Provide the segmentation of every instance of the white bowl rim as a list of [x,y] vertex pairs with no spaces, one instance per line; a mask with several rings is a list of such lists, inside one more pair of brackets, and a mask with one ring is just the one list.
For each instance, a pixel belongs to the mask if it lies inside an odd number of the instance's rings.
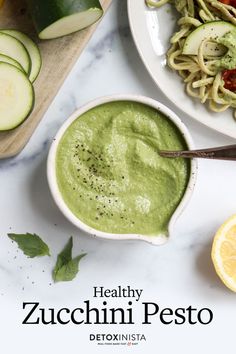
[[151,107],[161,112],[177,126],[185,140],[189,149],[194,149],[194,144],[191,136],[187,128],[178,116],[170,109],[161,103],[151,98],[145,96],[129,94],[117,94],[98,98],[89,102],[78,109],[64,122],[54,138],[49,151],[47,162],[47,177],[50,190],[53,198],[56,204],[67,219],[78,228],[92,236],[112,240],[142,240],[155,245],[160,245],[165,243],[173,233],[174,225],[177,219],[183,211],[192,196],[193,190],[196,183],[197,173],[197,159],[192,159],[190,163],[191,164],[189,181],[184,195],[172,216],[169,222],[167,235],[159,235],[155,236],[135,234],[117,234],[104,232],[93,228],[84,223],[77,217],[72,212],[64,201],[57,184],[56,171],[55,165],[56,159],[56,153],[58,145],[67,128],[80,116],[91,109],[106,103],[118,101],[129,101],[141,103]]

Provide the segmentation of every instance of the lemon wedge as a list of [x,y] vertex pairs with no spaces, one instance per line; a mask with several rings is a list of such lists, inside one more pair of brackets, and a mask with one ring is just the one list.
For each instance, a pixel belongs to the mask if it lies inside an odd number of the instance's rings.
[[219,229],[216,234],[214,238],[212,249],[212,254],[211,252],[212,259],[216,272],[225,285],[230,289],[236,293],[236,215],[234,215],[226,221]]

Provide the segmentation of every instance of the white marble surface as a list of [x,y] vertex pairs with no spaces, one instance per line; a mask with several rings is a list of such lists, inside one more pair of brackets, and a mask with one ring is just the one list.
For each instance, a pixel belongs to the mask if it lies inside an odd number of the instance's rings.
[[[21,154],[15,158],[0,162],[0,326],[1,330],[0,343],[1,352],[10,353],[56,353],[75,352],[96,353],[105,352],[110,353],[117,352],[118,348],[112,347],[100,347],[88,341],[89,333],[141,332],[147,336],[147,342],[132,348],[122,348],[123,352],[130,350],[139,353],[147,352],[151,354],[162,352],[166,354],[210,352],[220,353],[233,349],[236,323],[236,297],[221,284],[214,272],[210,258],[210,249],[214,232],[227,217],[236,212],[235,196],[236,192],[236,167],[234,162],[200,161],[198,180],[192,200],[176,225],[176,229],[167,245],[158,248],[142,242],[114,242],[91,238],[78,231],[61,215],[51,198],[47,184],[45,171],[47,154],[51,140],[62,122],[79,106],[96,97],[114,93],[131,93],[147,95],[159,100],[177,112],[189,128],[197,147],[220,145],[233,143],[232,139],[220,135],[194,122],[172,106],[153,84],[139,58],[131,37],[127,18],[126,1],[116,1],[113,4],[85,51],[74,68],[27,146]],[[173,326],[165,326],[156,321],[151,325],[141,326],[139,322],[132,326],[106,326],[102,325],[86,326],[40,326],[25,326],[21,324],[23,318],[22,301],[39,301],[45,307],[65,307],[73,308],[80,305],[85,300],[90,299],[93,305],[99,304],[100,300],[94,301],[92,295],[93,286],[102,286],[113,289],[119,285],[143,289],[142,301],[152,301],[166,307],[210,307],[214,312],[214,322],[207,326]],[[81,271],[75,281],[68,283],[52,284],[51,271],[58,253],[67,241],[70,235],[74,236],[75,254],[83,250],[89,254],[81,263]],[[39,233],[50,246],[53,256],[31,260],[26,258],[6,236],[8,232],[27,232]],[[127,304],[127,299],[110,300],[110,305]]]

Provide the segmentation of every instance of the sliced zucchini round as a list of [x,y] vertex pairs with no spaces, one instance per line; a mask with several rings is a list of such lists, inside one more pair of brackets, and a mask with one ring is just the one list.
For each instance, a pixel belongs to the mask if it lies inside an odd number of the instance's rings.
[[4,131],[13,129],[22,123],[28,116],[33,109],[34,101],[34,90],[32,84],[28,78],[21,70],[10,64],[6,63],[0,62],[0,131]]
[[15,60],[5,55],[1,54],[0,55],[0,62],[4,62],[12,65],[16,67],[22,71],[26,74],[22,66]]
[[18,40],[10,35],[3,33],[0,32],[0,54],[6,55],[12,58],[21,64],[25,72],[29,75],[31,68],[31,60],[29,55],[26,49],[22,43]]
[[[224,35],[228,32],[234,31],[236,28],[233,24],[223,21],[212,21],[203,24],[191,32],[186,39],[183,49],[183,54],[188,55],[197,55],[199,46],[201,45],[202,41],[206,39],[211,40],[216,40]],[[211,56],[217,56],[225,54],[226,49],[223,45],[216,43],[207,43],[204,49],[204,54]]]
[[20,41],[25,47],[28,52],[29,55],[31,60],[31,68],[29,76],[30,82],[34,82],[38,75],[40,71],[42,63],[41,55],[38,47],[36,44],[30,37],[23,33],[19,31],[12,29],[1,29],[0,32],[3,33],[10,35]]

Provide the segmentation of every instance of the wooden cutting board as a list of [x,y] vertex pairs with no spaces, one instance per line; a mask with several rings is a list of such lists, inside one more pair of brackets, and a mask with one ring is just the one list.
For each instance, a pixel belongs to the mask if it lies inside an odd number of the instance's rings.
[[[97,25],[96,24],[84,30],[68,36],[48,41],[40,41],[37,37],[30,17],[27,11],[25,0],[5,0],[3,7],[0,10],[0,28],[13,28],[21,30],[27,34],[39,44],[43,62],[42,69],[39,76],[34,84],[36,100],[34,109],[29,118],[19,127],[9,132],[0,132],[0,159],[11,157],[19,153],[24,147],[30,138],[61,86],[67,76],[95,30]],[[112,0],[100,0],[105,12]]]

